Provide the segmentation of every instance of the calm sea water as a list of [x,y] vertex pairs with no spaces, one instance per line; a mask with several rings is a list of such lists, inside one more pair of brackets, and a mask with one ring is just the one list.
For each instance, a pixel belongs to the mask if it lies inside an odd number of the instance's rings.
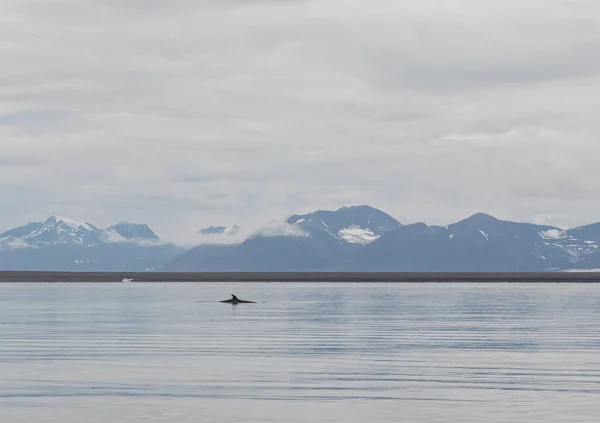
[[[565,284],[316,284],[254,283],[116,284],[0,284],[0,421],[12,423],[29,422],[275,422],[599,422],[600,410],[600,286]],[[232,294],[261,303],[235,306],[217,303]]]

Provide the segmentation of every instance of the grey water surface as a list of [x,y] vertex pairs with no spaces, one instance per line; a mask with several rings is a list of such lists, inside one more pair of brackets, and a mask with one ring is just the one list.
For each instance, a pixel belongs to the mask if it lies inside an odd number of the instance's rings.
[[[309,422],[599,422],[600,407],[600,284],[445,284],[215,283],[13,284],[0,284],[0,421],[9,423],[58,422]],[[259,303],[235,305],[217,303],[233,294]]]

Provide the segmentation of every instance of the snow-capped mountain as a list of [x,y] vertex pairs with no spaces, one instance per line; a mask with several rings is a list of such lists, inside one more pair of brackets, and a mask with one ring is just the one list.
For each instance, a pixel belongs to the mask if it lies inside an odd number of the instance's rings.
[[89,223],[77,222],[69,219],[57,216],[51,216],[37,228],[26,234],[20,237],[22,239],[30,245],[34,246],[38,245],[59,244],[93,245],[101,242],[101,231]]
[[137,224],[125,222],[121,222],[106,229],[100,229],[87,222],[79,222],[66,218],[53,215],[43,222],[32,222],[24,226],[12,229],[0,235],[0,245],[17,248],[67,244],[87,246],[93,246],[108,243],[136,243],[140,245],[157,244],[162,242],[158,236],[145,224]]
[[549,261],[557,262],[562,260],[563,256],[545,246],[541,233],[557,229],[552,227],[503,221],[482,213],[478,213],[468,218],[447,226],[430,226],[424,223],[411,224],[397,229],[386,234],[368,246],[354,265],[360,268],[393,271],[541,271],[546,269]]
[[296,226],[309,233],[315,229],[323,230],[338,239],[353,244],[367,245],[386,233],[403,225],[392,217],[385,213],[370,206],[363,205],[357,206],[343,207],[334,211],[330,211],[320,210],[313,213],[302,215],[293,215],[287,221],[288,224]]
[[387,234],[366,248],[356,266],[368,269],[399,271],[551,271],[600,267],[600,255],[597,247],[600,240],[600,225],[593,225],[566,231],[556,227],[506,221],[482,213],[478,213],[470,217],[445,227],[427,225],[423,223],[405,226]]
[[551,247],[566,256],[571,268],[580,268],[587,269],[598,268],[600,265],[600,251],[598,247],[600,244],[600,223],[589,225],[572,229],[567,231],[559,230],[548,231],[540,234],[543,237],[545,245]]
[[[448,227],[450,231],[460,232],[469,226],[472,234],[477,230],[485,239],[484,245],[494,245],[510,251],[513,256],[517,256],[528,263],[525,267],[531,267],[534,262],[538,268],[545,270],[564,269],[572,265],[585,267],[598,256],[598,244],[600,240],[600,224],[595,224],[569,230],[564,230],[556,227],[503,221],[490,216],[479,213],[464,221]],[[470,220],[470,225],[464,224]]]
[[341,270],[363,246],[373,241],[388,231],[401,226],[398,221],[380,210],[367,206],[353,206],[331,211],[320,210],[309,214],[291,216],[286,222],[294,230],[284,230],[278,227],[259,231],[238,245],[201,245],[184,254],[168,265],[166,270],[179,271],[300,271]]
[[0,234],[0,270],[114,271],[119,270],[144,271],[161,269],[163,265],[174,259],[176,255],[184,251],[182,248],[163,242],[147,225],[122,222],[103,230],[87,222],[79,222],[59,216],[52,216],[43,222],[33,222]]
[[465,219],[447,226],[431,226],[424,223],[415,223],[404,226],[387,214],[367,206],[343,207],[334,211],[318,211],[308,214],[291,216],[286,223],[301,230],[269,236],[254,235],[241,244],[217,247],[206,245],[183,254],[168,266],[167,270],[206,271],[356,271],[473,272],[526,272],[600,268],[600,223],[570,230],[563,230],[557,227],[505,221],[483,213],[477,213]]
[[[239,243],[231,243],[238,237],[223,237],[229,245],[204,244],[190,250],[163,242],[147,225],[122,222],[103,230],[89,223],[53,216],[42,222],[32,222],[0,234],[0,270],[137,271],[324,271],[503,272],[564,271],[600,269],[600,223],[565,230],[557,227],[505,221],[480,212],[448,226],[432,226],[422,223],[403,225],[386,213],[368,206],[351,206],[332,211],[320,210],[313,213],[293,216],[275,226],[278,230],[261,230]],[[215,235],[215,242],[236,227],[214,226],[205,229],[204,241]]]
[[260,231],[239,244],[227,248],[207,245],[196,248],[184,254],[167,266],[167,270],[182,271],[302,271],[343,270],[365,246],[389,231],[402,226],[397,220],[385,213],[370,206],[351,206],[332,211],[321,210],[308,214],[292,216],[285,222],[295,230],[282,230]]

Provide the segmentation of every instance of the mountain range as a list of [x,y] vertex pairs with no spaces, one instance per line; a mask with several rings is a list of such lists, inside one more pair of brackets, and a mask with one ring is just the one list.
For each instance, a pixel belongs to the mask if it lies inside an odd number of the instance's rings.
[[[212,272],[225,271],[315,271],[518,272],[588,270],[600,268],[600,223],[567,230],[551,226],[504,221],[480,212],[448,226],[431,226],[424,223],[403,224],[384,212],[369,206],[351,206],[332,211],[321,210],[307,214],[289,216],[280,230],[258,231],[238,244],[202,244],[190,249],[162,241],[147,225],[122,222],[103,230],[90,224],[53,216],[42,222],[33,222],[0,234],[0,270],[116,271],[122,270],[133,271]],[[211,226],[203,230],[205,234],[226,236],[240,227]]]
[[514,272],[557,271],[575,269],[583,270],[600,268],[600,223],[566,231],[556,227],[506,221],[481,213],[447,226],[432,226],[422,223],[404,225],[386,213],[369,206],[353,206],[331,211],[318,211],[304,215],[292,215],[286,223],[297,230],[294,234],[255,234],[238,245],[201,245],[179,256],[164,268],[170,271],[390,271],[431,272],[453,271],[460,272]]
[[89,223],[75,221],[62,217],[52,216],[43,222],[32,222],[0,234],[0,270],[95,271],[145,271],[158,270],[186,250],[182,247],[163,242],[147,225],[121,222],[106,229],[100,229]]

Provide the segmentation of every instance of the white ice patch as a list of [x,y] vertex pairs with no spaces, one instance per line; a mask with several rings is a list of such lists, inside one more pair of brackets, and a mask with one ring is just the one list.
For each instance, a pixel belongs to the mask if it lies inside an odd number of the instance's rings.
[[450,234],[449,236],[452,240],[455,236],[455,234]]
[[486,234],[483,230],[479,230],[479,232],[487,239],[485,240],[489,240],[489,238],[488,234]]
[[542,237],[542,238],[547,240],[554,239],[562,239],[566,236],[566,232],[556,229],[550,229],[552,230],[543,231],[538,234]]
[[92,227],[86,223],[81,222],[77,222],[67,218],[56,216],[54,216],[57,222],[60,222],[75,229],[82,228],[88,231],[92,231]]
[[321,222],[326,228],[330,228],[329,227],[325,222],[321,220]]
[[305,221],[306,220],[302,218],[298,220],[294,223],[293,224],[293,225],[297,225]]
[[346,241],[350,243],[366,245],[374,241],[380,237],[375,234],[369,229],[364,229],[354,225],[347,228],[342,229],[338,232],[338,236]]

